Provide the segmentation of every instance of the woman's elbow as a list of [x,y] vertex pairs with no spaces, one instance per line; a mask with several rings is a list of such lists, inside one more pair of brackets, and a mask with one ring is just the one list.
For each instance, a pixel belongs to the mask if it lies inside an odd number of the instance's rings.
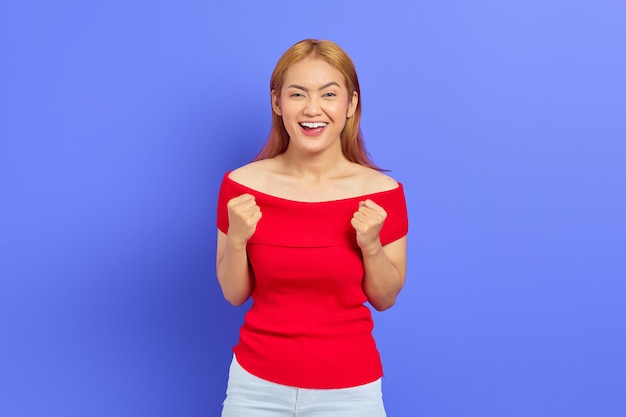
[[218,281],[224,297],[228,302],[234,306],[239,306],[247,301],[251,294],[251,285],[248,283],[243,283],[233,282],[226,280],[221,279],[219,272],[218,275]]
[[236,307],[237,307],[245,303],[248,299],[250,294],[249,293],[237,292],[229,292],[223,291],[224,298],[231,304]]
[[395,304],[399,291],[391,290],[393,291],[389,291],[379,292],[371,291],[367,293],[368,300],[371,306],[378,311],[384,311],[390,308]]
[[392,297],[394,298],[390,298],[382,300],[376,300],[370,299],[369,302],[371,306],[375,309],[380,312],[384,311],[390,308],[395,304],[396,298],[397,297]]

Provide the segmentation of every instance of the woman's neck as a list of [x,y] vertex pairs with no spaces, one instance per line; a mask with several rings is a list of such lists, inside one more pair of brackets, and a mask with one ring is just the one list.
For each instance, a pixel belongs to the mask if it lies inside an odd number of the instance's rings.
[[344,156],[341,151],[337,152],[328,152],[316,155],[305,155],[292,151],[288,148],[284,153],[276,157],[282,168],[285,174],[292,175],[306,180],[315,182],[337,177],[342,175],[352,165]]

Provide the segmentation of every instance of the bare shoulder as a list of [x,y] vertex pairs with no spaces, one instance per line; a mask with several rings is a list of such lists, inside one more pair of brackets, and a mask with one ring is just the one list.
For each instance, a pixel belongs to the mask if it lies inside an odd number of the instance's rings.
[[232,180],[247,187],[255,189],[263,188],[264,183],[267,176],[267,173],[271,171],[275,165],[273,159],[264,159],[262,160],[254,161],[231,171],[228,176]]
[[249,163],[233,170],[227,175],[232,180],[248,187],[252,187],[259,178],[263,178],[269,169],[268,159],[262,159],[262,160]]
[[363,187],[364,194],[368,194],[392,190],[399,186],[398,182],[390,176],[374,169],[361,166],[358,170],[359,181]]

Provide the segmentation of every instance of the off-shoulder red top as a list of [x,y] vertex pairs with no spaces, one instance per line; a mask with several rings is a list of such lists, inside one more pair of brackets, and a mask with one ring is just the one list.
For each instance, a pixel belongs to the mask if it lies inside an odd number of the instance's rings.
[[383,376],[380,356],[372,335],[373,324],[371,312],[364,303],[368,300],[362,289],[363,267],[361,253],[350,221],[360,201],[369,198],[384,208],[388,215],[379,236],[383,245],[405,236],[408,230],[407,212],[402,184],[392,190],[338,200],[319,202],[300,202],[273,196],[249,188],[230,179],[227,172],[223,179],[218,200],[217,226],[222,232],[228,233],[227,201],[246,192],[254,195],[263,214],[255,233],[248,242],[247,251],[254,279],[252,295],[253,304],[245,316],[238,343],[233,349],[241,366],[252,374],[269,381],[294,387],[323,389],[351,387],[371,382]]

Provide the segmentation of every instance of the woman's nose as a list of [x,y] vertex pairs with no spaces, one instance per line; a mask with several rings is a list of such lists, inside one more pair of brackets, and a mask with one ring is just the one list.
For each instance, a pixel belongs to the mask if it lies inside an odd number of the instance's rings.
[[308,115],[318,115],[321,113],[321,109],[319,101],[315,98],[313,97],[308,99],[305,107],[304,112],[304,113]]

